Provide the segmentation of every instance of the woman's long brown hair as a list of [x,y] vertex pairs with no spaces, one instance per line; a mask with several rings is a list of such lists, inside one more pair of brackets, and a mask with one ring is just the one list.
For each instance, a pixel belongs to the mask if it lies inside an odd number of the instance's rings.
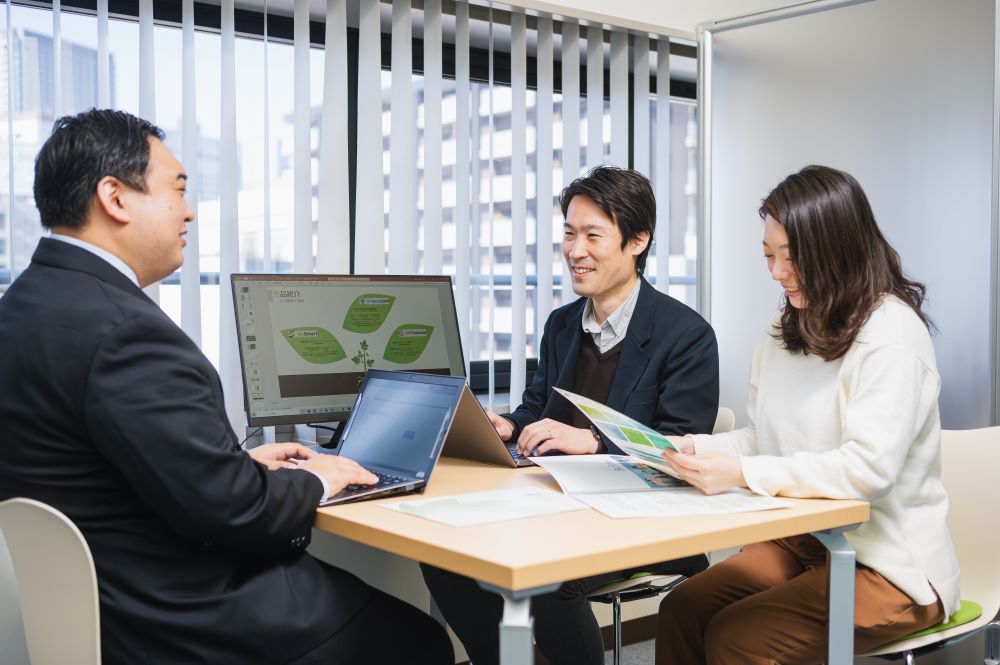
[[758,209],[762,219],[769,215],[782,225],[788,236],[790,256],[805,303],[805,308],[797,309],[786,302],[774,336],[782,340],[783,347],[794,353],[813,353],[829,361],[843,357],[883,296],[891,293],[909,305],[929,328],[931,323],[921,309],[926,291],[924,284],[908,279],[902,272],[900,258],[878,228],[869,202],[859,183],[849,174],[829,167],[813,165],[789,176],[771,191]]

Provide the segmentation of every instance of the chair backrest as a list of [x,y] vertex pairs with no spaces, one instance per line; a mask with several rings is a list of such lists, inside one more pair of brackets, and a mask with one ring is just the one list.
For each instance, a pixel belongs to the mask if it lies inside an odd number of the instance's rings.
[[997,474],[1000,469],[1000,427],[969,430],[942,430],[942,478],[949,497],[948,526],[956,548],[961,572],[962,597],[981,603],[985,615],[994,616],[1000,608],[1000,533],[988,516],[1000,505],[1000,484]]
[[28,651],[32,665],[57,665],[67,663],[78,665],[99,665],[101,659],[98,596],[95,569],[88,545],[77,527],[62,513],[43,503],[31,499],[15,498],[0,502],[0,527],[7,545],[18,588]]
[[735,415],[733,411],[726,407],[719,407],[717,418],[712,433],[715,434],[723,433],[732,431],[735,425]]

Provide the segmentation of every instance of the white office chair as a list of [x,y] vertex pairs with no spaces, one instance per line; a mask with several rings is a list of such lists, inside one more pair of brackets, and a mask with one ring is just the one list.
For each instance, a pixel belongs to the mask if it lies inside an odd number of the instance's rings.
[[942,432],[942,477],[949,499],[948,525],[958,556],[961,574],[962,608],[950,617],[947,624],[922,631],[862,655],[904,660],[909,665],[921,653],[946,647],[982,631],[988,631],[985,664],[990,665],[1000,663],[1000,647],[995,630],[1000,627],[1000,531],[986,518],[1000,503],[1000,485],[996,480],[996,471],[1000,466],[1000,426],[981,429]]
[[735,425],[735,415],[733,411],[726,407],[719,407],[717,417],[713,429],[713,434],[724,433],[732,431]]
[[[592,602],[608,603],[612,605],[614,643],[613,648],[613,665],[621,665],[621,603],[656,596],[668,592],[686,579],[685,575],[664,575],[652,573],[638,573],[627,579],[618,580],[588,592],[588,599]],[[720,406],[713,430],[713,434],[732,431],[735,424],[735,414],[731,409]]]
[[45,504],[31,499],[13,498],[0,503],[0,527],[8,548],[21,601],[21,609],[31,665],[101,665],[98,594],[95,569],[89,548],[80,531],[64,514]]

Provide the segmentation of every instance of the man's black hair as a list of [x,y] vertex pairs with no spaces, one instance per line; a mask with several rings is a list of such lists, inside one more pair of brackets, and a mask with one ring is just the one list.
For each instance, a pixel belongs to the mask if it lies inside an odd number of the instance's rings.
[[149,138],[164,139],[165,133],[153,124],[123,111],[93,109],[76,115],[59,118],[54,124],[52,133],[40,150],[35,161],[34,197],[43,228],[58,226],[80,229],[85,225],[98,182],[106,176],[114,177],[129,187],[142,192],[146,191],[146,175],[150,153]]
[[643,252],[636,257],[636,269],[639,274],[643,273],[654,235],[656,220],[656,204],[652,187],[648,179],[638,171],[603,165],[594,168],[584,176],[575,180],[563,190],[560,196],[560,205],[565,219],[571,200],[580,194],[592,200],[617,226],[622,236],[622,250],[633,239],[644,232],[649,234],[649,241]]

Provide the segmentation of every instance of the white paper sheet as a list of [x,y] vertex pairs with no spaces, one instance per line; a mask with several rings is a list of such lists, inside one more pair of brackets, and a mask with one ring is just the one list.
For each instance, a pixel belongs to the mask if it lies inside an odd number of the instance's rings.
[[459,494],[448,496],[414,500],[382,505],[385,508],[457,527],[468,526],[492,522],[520,519],[541,515],[587,509],[586,505],[561,493],[543,489],[527,487]]
[[630,492],[575,495],[581,501],[611,518],[650,517],[669,517],[710,514],[723,514],[775,509],[789,506],[788,501],[755,494],[742,490],[732,490],[708,497],[695,488],[683,488],[668,492]]

